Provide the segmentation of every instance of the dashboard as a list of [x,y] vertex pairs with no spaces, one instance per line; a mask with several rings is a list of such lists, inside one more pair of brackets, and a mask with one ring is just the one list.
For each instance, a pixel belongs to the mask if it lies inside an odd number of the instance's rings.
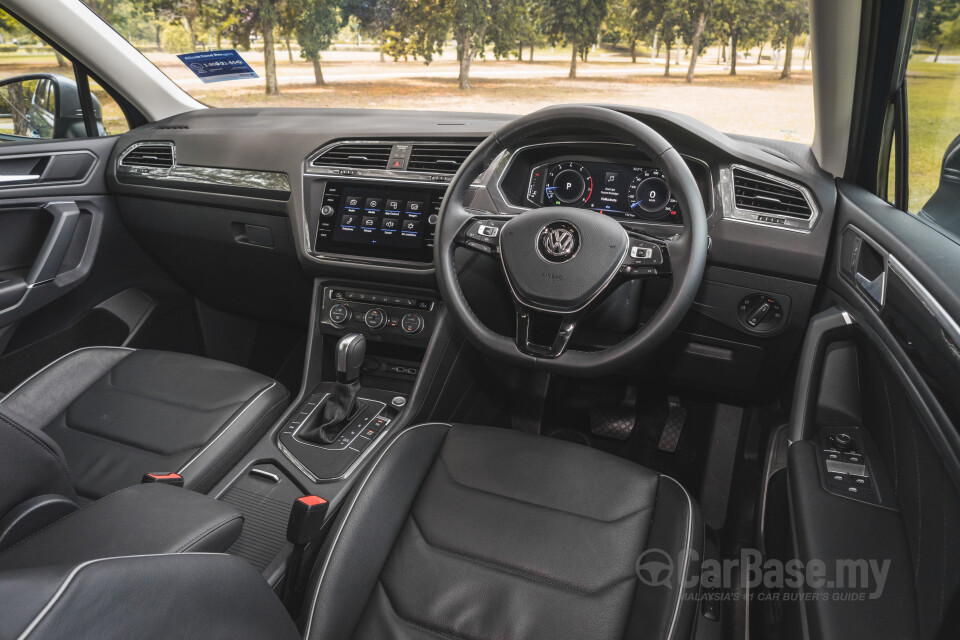
[[[452,175],[477,144],[512,119],[509,115],[334,109],[203,109],[140,127],[117,138],[106,181],[129,232],[174,278],[205,304],[232,313],[289,322],[307,317],[312,277],[354,284],[357,290],[437,290],[432,261],[437,217]],[[697,183],[707,212],[711,246],[703,286],[663,365],[671,377],[753,393],[777,387],[800,342],[829,251],[837,189],[832,178],[819,169],[808,146],[726,135],[687,117],[651,109],[618,108],[655,129],[681,153]],[[575,206],[616,218],[626,228],[665,238],[682,232],[684,211],[670,187],[672,179],[633,147],[591,131],[547,131],[496,157],[467,193],[465,207],[495,216],[515,216],[540,207]],[[665,281],[649,281],[640,289],[618,293],[579,338],[599,347],[642,320],[664,294]],[[497,289],[494,260],[464,256],[464,288]],[[483,301],[492,313],[498,303]]]

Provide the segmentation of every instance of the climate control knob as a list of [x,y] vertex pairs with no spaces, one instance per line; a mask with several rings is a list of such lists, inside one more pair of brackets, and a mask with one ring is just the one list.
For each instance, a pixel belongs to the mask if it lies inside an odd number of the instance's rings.
[[373,330],[378,330],[384,327],[387,322],[387,315],[383,309],[379,308],[374,308],[367,311],[364,315],[363,320],[367,327]]
[[331,306],[329,313],[329,318],[335,325],[342,326],[351,320],[352,316],[352,311],[348,306],[339,303]]
[[408,313],[402,319],[400,325],[402,330],[409,335],[415,335],[421,332],[424,327],[424,319],[419,313]]

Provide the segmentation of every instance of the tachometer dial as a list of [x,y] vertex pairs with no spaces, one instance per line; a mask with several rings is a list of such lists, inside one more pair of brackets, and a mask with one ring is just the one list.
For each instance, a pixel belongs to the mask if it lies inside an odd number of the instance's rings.
[[552,165],[546,174],[545,204],[556,206],[570,206],[577,207],[581,206],[589,200],[593,191],[593,178],[584,166],[578,163],[568,161]]
[[628,196],[630,211],[647,220],[659,220],[674,214],[677,209],[677,201],[672,195],[660,169],[642,169],[634,178],[629,187]]

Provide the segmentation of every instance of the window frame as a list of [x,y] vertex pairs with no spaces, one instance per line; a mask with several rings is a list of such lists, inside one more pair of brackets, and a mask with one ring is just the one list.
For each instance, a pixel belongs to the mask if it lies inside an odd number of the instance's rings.
[[[87,138],[100,137],[108,137],[116,134],[100,135],[96,122],[90,85],[91,79],[95,82],[116,102],[124,116],[129,131],[148,122],[141,112],[120,93],[66,51],[57,43],[20,16],[17,12],[13,11],[4,3],[0,1],[0,8],[71,63],[78,88]],[[35,142],[42,142],[46,140],[35,140]]]

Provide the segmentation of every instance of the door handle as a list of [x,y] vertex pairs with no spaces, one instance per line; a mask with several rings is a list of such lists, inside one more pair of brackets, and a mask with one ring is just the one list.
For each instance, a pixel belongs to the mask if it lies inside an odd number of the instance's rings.
[[37,174],[28,174],[24,175],[0,175],[0,186],[6,185],[25,184],[39,182],[41,176]]
[[54,216],[53,223],[45,241],[27,276],[26,281],[27,287],[32,287],[46,283],[54,279],[58,273],[71,243],[80,218],[80,211],[76,203],[71,201],[50,202],[43,208]]

